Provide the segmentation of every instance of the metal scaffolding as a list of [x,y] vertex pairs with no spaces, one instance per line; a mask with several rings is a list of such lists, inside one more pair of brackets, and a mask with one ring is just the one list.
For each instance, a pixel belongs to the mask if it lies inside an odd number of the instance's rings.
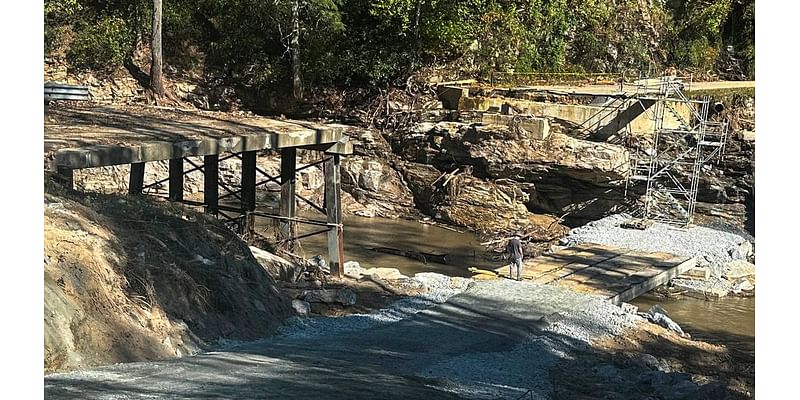
[[[645,184],[644,204],[636,215],[646,219],[678,226],[686,226],[692,222],[701,174],[714,162],[718,163],[723,157],[728,128],[727,123],[708,121],[709,99],[691,100],[683,93],[683,81],[675,77],[638,80],[635,98],[645,110],[645,114],[653,121],[653,134],[648,147],[634,149],[631,156],[632,168],[626,183],[626,194],[636,185]],[[678,128],[667,128],[664,123],[666,115],[670,115],[677,122]],[[689,119],[681,115],[680,109],[689,110]]]

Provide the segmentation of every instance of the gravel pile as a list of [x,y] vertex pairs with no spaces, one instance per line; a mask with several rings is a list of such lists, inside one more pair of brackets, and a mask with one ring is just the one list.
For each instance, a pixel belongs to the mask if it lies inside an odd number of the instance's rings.
[[418,375],[426,378],[445,379],[450,383],[442,386],[460,397],[470,399],[550,399],[553,391],[547,370],[567,356],[568,346],[558,340],[545,336],[539,336],[525,341],[504,352],[481,352],[469,353],[449,358],[432,366],[429,371]]
[[419,294],[418,297],[427,300],[437,303],[444,303],[449,298],[466,290],[473,281],[472,279],[460,277],[451,277],[437,273],[427,272],[415,274],[412,279],[417,281],[428,288],[428,292]]
[[702,227],[692,227],[685,229],[678,229],[665,224],[655,223],[645,230],[627,229],[618,226],[631,217],[625,214],[617,214],[590,223],[584,226],[571,230],[567,237],[561,240],[563,245],[570,246],[586,242],[617,246],[628,249],[652,252],[665,252],[683,256],[697,256],[698,266],[710,266],[718,275],[724,264],[733,260],[746,259],[752,251],[752,244],[746,239],[738,235]]
[[563,335],[582,342],[588,345],[592,341],[599,338],[617,335],[621,334],[625,329],[632,328],[636,322],[642,320],[639,316],[625,312],[621,308],[601,299],[594,299],[583,308],[554,315],[548,318],[553,322],[545,330],[559,335]]
[[411,297],[399,300],[387,307],[368,314],[353,314],[341,317],[313,317],[309,318],[296,316],[289,318],[283,326],[279,328],[274,337],[279,338],[289,337],[294,338],[308,338],[330,336],[356,331],[364,330],[374,327],[399,321],[436,305],[436,303],[425,299]]

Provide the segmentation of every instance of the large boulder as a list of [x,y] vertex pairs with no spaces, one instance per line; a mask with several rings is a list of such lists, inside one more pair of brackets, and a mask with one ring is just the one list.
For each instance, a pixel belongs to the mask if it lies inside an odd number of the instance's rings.
[[755,280],[755,265],[744,260],[739,259],[728,262],[723,268],[722,277],[733,282],[737,282],[744,278],[750,280],[752,284]]
[[464,124],[451,122],[442,122],[437,124],[421,124],[407,131],[396,134],[391,141],[395,152],[408,161],[430,163],[444,170],[455,165],[473,165],[477,177],[501,179],[509,178],[532,182],[539,179],[545,174],[553,173],[569,176],[583,181],[604,184],[624,179],[629,169],[629,152],[622,146],[576,139],[566,135],[554,133],[544,140],[533,138],[524,130],[517,130],[505,125]]
[[414,207],[414,199],[412,193],[404,183],[401,175],[385,161],[381,159],[363,156],[353,156],[343,160],[341,173],[343,190],[351,194],[354,199],[364,207],[363,215],[376,216],[387,218],[394,218],[417,215],[418,214]]
[[405,181],[413,196],[417,208],[426,213],[433,215],[433,205],[434,183],[443,173],[431,165],[409,162],[402,165],[401,171]]

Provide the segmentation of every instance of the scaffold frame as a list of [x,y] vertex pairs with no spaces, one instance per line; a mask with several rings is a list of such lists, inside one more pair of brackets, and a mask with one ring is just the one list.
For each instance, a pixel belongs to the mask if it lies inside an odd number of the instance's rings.
[[[649,147],[632,150],[630,173],[626,182],[626,196],[634,186],[644,182],[645,192],[642,207],[634,211],[637,216],[650,220],[683,227],[692,223],[700,180],[706,165],[723,160],[728,127],[726,122],[713,122],[708,120],[709,110],[709,98],[705,97],[701,100],[690,100],[683,92],[683,80],[673,75],[659,78],[638,80],[635,99],[640,102],[646,101],[653,105],[645,113],[653,122],[653,131]],[[665,128],[664,119],[667,112],[678,121],[679,128]],[[679,104],[690,110],[689,120],[685,119],[676,109]]]

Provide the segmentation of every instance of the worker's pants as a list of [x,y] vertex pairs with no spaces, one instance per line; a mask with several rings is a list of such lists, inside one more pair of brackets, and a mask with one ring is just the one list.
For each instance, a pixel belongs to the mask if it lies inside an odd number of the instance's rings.
[[520,259],[513,259],[511,260],[511,264],[509,265],[510,271],[510,278],[520,280],[522,275],[522,258],[518,258]]

